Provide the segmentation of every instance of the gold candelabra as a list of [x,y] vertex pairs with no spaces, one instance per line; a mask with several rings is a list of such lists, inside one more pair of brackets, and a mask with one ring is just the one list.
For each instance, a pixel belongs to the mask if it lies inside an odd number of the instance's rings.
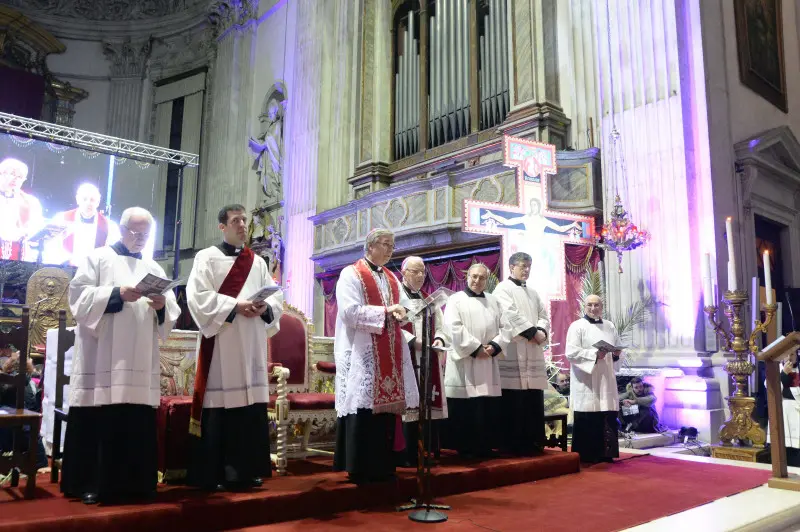
[[742,308],[748,297],[747,292],[742,290],[725,291],[723,300],[724,312],[730,324],[730,330],[726,331],[715,318],[718,310],[718,306],[705,306],[704,310],[712,327],[722,342],[722,348],[725,352],[733,354],[733,358],[723,368],[735,380],[735,389],[733,394],[727,398],[730,410],[730,418],[724,422],[720,429],[720,440],[723,446],[732,446],[735,442],[741,446],[751,446],[755,448],[763,448],[766,441],[766,433],[751,416],[755,406],[755,399],[747,395],[747,381],[755,368],[750,355],[755,355],[759,350],[757,345],[758,335],[766,332],[776,313],[777,304],[765,305],[766,319],[763,323],[759,320],[756,321],[748,341],[745,340],[745,333],[741,314]]

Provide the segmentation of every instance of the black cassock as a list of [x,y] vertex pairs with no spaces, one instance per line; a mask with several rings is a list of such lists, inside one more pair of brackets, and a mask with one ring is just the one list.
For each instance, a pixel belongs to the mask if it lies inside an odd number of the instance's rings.
[[618,425],[618,411],[598,412],[584,412],[574,411],[574,417],[572,451],[580,454],[581,461],[591,463],[603,461],[609,461],[613,458],[619,458]]

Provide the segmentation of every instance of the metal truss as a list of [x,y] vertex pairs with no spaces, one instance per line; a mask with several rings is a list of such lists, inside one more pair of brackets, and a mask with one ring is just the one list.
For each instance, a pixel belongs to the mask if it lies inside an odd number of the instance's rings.
[[159,162],[171,163],[183,166],[196,167],[199,163],[199,155],[170,149],[77,129],[0,112],[0,131],[21,134],[28,137],[77,148],[100,152],[115,156],[137,160],[150,163]]

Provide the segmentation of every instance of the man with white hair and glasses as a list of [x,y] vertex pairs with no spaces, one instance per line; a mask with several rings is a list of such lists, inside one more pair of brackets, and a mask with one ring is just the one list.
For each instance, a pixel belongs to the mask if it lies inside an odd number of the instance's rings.
[[338,419],[334,469],[348,472],[350,480],[358,484],[386,481],[392,478],[395,470],[394,441],[399,418],[408,408],[418,408],[419,396],[409,349],[399,325],[407,313],[402,303],[405,299],[400,283],[385,266],[394,252],[394,235],[387,229],[376,229],[368,234],[364,246],[364,257],[342,270],[336,288],[338,308],[334,348],[336,367],[335,403]]
[[21,190],[23,183],[27,180],[29,171],[28,166],[21,161],[11,158],[6,158],[0,164],[0,258],[15,260],[35,260],[36,252],[26,240],[44,225],[44,220],[41,204],[37,198]]
[[152,214],[141,208],[133,207],[124,211],[121,218],[122,236],[114,245],[98,248],[90,253],[79,267],[69,286],[69,305],[77,324],[70,387],[70,408],[64,447],[64,462],[61,489],[65,496],[79,498],[85,503],[114,502],[126,499],[148,497],[155,494],[157,477],[156,409],[160,400],[160,371],[159,338],[165,341],[181,311],[173,294],[143,296],[135,287],[148,273],[165,279],[165,271],[155,262],[140,255],[152,227]]

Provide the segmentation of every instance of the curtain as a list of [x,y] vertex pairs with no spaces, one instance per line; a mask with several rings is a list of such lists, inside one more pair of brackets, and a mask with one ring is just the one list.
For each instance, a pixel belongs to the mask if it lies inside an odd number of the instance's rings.
[[[181,151],[192,153],[200,153],[204,91],[200,91],[184,97],[184,107],[181,144]],[[181,249],[192,249],[194,245],[195,213],[198,177],[198,167],[188,167],[184,169],[183,182],[183,190],[181,210],[182,225],[181,242]]]
[[566,348],[566,335],[570,324],[577,319],[581,303],[579,299],[581,294],[582,279],[588,268],[595,268],[601,259],[599,250],[592,246],[572,245],[566,244],[565,249],[566,297],[564,301],[553,301],[551,305],[551,319],[552,343],[557,345],[552,348],[553,361],[558,364],[560,360],[562,368],[568,368],[569,364],[564,355]]
[[0,111],[34,119],[41,119],[42,115],[45,92],[45,80],[42,76],[21,70],[0,66]]
[[[495,276],[499,275],[501,270],[501,251],[465,257],[456,257],[426,262],[426,277],[422,289],[428,293],[442,287],[455,291],[463,290],[466,286],[466,274],[471,265],[478,262],[484,263]],[[325,300],[324,317],[324,335],[329,337],[335,335],[335,324],[338,308],[335,295],[335,287],[340,271],[333,274],[326,274],[318,275],[318,281],[322,289]],[[393,262],[388,265],[390,270],[394,272],[398,279],[402,279],[399,270],[401,262]]]

